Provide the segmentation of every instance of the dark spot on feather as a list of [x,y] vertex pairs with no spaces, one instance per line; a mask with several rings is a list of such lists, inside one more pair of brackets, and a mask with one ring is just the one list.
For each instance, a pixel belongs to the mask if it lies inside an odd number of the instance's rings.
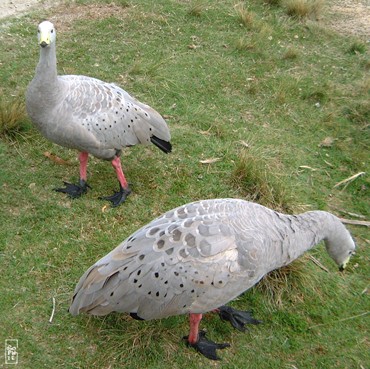
[[156,227],[151,229],[150,228],[149,235],[153,235],[159,231],[159,229],[160,228]]
[[134,279],[133,282],[136,283],[139,281],[136,279]]
[[179,255],[183,258],[187,258],[188,256],[188,255],[185,249],[182,249],[179,251]]
[[159,273],[157,272],[154,273],[154,274],[157,279],[159,277]]
[[113,296],[114,294],[113,290],[110,294],[110,296]]
[[167,279],[164,283],[164,284],[168,284],[168,280]]
[[175,276],[179,276],[179,274],[176,270],[174,273]]
[[173,248],[169,248],[171,249],[167,249],[165,252],[168,254],[166,255],[171,255],[172,254],[174,249]]
[[194,246],[195,244],[195,237],[190,233],[185,236],[185,241],[188,246]]
[[145,257],[145,255],[143,254],[139,256],[139,260],[143,260]]
[[193,221],[191,220],[187,220],[184,222],[184,226],[186,227],[190,227],[193,223]]
[[138,277],[141,273],[141,270],[138,270],[137,273]]
[[161,239],[157,242],[157,246],[159,249],[163,248],[163,247],[165,243],[165,241]]
[[151,291],[150,292],[149,290],[148,295],[151,295]]
[[181,230],[180,232],[177,228],[175,231],[174,229],[173,236],[173,240],[175,241],[179,241],[181,237],[181,233],[182,235]]
[[159,296],[159,292],[157,290],[156,295],[158,298]]
[[183,288],[185,286],[182,284],[180,284],[180,288]]

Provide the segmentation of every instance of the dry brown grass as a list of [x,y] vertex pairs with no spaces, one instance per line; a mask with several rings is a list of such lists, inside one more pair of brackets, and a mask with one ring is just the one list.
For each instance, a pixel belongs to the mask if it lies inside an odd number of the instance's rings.
[[263,158],[259,153],[255,153],[250,150],[243,150],[240,154],[237,162],[231,176],[231,180],[233,184],[246,200],[257,202],[265,206],[284,212],[288,213],[292,211],[291,205],[292,201],[288,186],[284,183],[282,178],[278,176],[278,169],[274,165]]
[[188,14],[194,16],[198,17],[202,15],[202,14],[206,8],[206,4],[202,2],[196,2],[191,4],[189,10],[188,9]]
[[285,298],[292,295],[294,291],[299,291],[301,286],[305,286],[306,287],[310,285],[312,280],[312,275],[307,272],[305,267],[309,257],[306,255],[296,260],[292,263],[284,267],[272,271],[262,278],[262,280],[256,285],[256,289],[261,291],[267,298],[270,303],[274,305],[282,306]]
[[310,18],[319,19],[321,16],[324,4],[324,0],[283,0],[282,5],[288,15],[292,17],[299,18]]
[[15,135],[22,130],[22,124],[26,118],[25,106],[23,100],[18,98],[11,102],[8,102],[0,98],[0,136],[3,137],[11,138]]
[[248,29],[252,29],[259,28],[259,23],[257,19],[256,13],[247,9],[244,4],[240,4],[235,5],[235,9],[237,14],[237,18],[241,25],[242,25],[248,28]]

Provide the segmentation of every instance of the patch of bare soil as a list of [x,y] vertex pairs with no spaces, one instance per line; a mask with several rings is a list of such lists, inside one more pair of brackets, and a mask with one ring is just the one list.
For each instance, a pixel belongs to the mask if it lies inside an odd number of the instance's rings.
[[327,3],[323,23],[330,28],[344,35],[350,34],[366,39],[364,40],[370,41],[370,5],[369,0],[332,0]]
[[[370,11],[369,0],[327,0],[327,4],[324,16],[321,22],[326,26],[342,34],[349,34],[358,36],[370,42]],[[69,25],[73,19],[80,18],[102,18],[113,15],[117,16],[122,15],[123,8],[117,6],[113,3],[108,5],[91,4],[83,6],[74,4],[64,6],[61,8],[56,8],[56,14],[49,19],[54,22],[58,28]],[[57,1],[52,4],[39,0],[0,0],[0,18],[21,15],[38,7],[44,9],[56,5]]]
[[40,0],[1,0],[0,3],[0,18],[4,18],[12,16],[20,15],[26,13],[30,10],[38,6],[38,7],[42,7],[43,9],[48,7],[50,6],[43,5]]

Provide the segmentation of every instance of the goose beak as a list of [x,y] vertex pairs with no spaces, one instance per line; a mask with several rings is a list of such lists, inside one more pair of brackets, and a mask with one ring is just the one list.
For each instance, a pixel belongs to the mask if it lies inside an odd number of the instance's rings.
[[50,45],[50,36],[46,33],[41,33],[40,36],[39,40],[39,44],[42,48],[46,48],[45,47]]
[[348,256],[348,258],[343,261],[343,262],[339,267],[339,271],[343,272],[346,267],[346,266],[350,259],[350,256]]

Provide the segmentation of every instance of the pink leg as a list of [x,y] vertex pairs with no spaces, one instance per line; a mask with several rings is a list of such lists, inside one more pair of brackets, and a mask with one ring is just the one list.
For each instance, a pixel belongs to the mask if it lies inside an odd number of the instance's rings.
[[117,177],[123,189],[127,189],[128,188],[128,184],[123,173],[123,172],[120,159],[118,156],[114,158],[111,163],[114,168],[116,172]]
[[78,156],[80,164],[80,175],[79,184],[76,185],[71,183],[65,182],[64,181],[65,187],[63,188],[59,188],[55,189],[55,191],[65,193],[71,198],[77,198],[86,193],[88,189],[90,187],[87,183],[87,171],[88,155],[90,155],[86,152],[80,152]]
[[86,152],[81,152],[79,153],[80,169],[80,179],[84,180],[86,183],[87,179],[87,171],[88,155],[90,155]]
[[202,318],[202,314],[192,314],[192,312],[189,316],[190,324],[190,332],[188,337],[188,341],[190,344],[194,344],[198,341],[199,337],[199,328],[200,322]]

